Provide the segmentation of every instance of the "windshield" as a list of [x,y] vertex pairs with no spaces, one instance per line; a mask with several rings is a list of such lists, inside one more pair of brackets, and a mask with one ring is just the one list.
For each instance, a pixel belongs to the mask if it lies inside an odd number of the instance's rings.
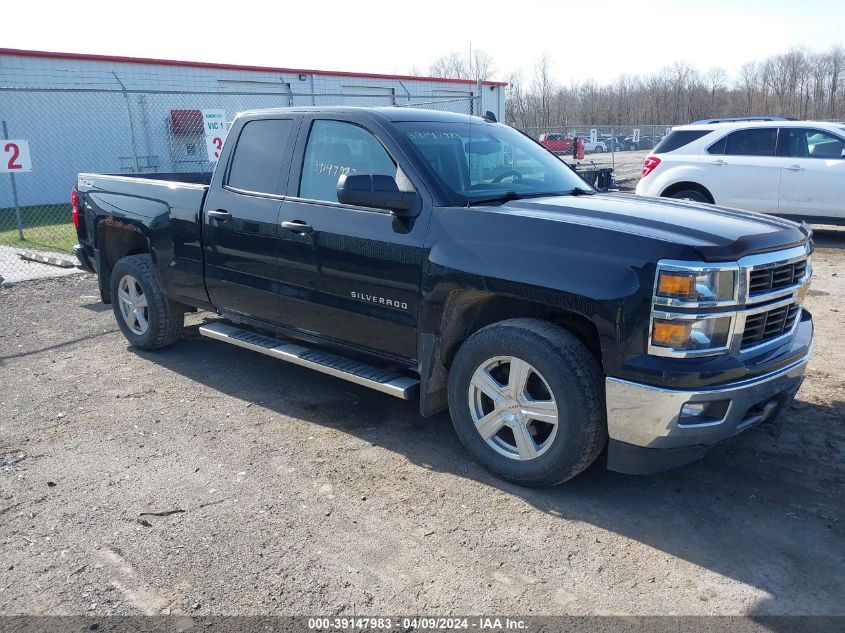
[[533,141],[510,127],[500,124],[451,122],[399,122],[397,126],[417,151],[419,155],[431,168],[441,183],[460,204],[502,197],[530,197],[539,195],[568,193],[576,189],[593,190],[558,158]]

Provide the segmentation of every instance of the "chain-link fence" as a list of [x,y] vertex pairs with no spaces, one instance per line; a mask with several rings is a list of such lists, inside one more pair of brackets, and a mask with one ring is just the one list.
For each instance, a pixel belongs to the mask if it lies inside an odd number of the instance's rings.
[[[568,162],[579,162],[583,167],[612,168],[616,182],[623,188],[633,187],[640,176],[643,160],[654,147],[671,131],[671,127],[662,125],[631,124],[626,126],[585,124],[581,125],[554,126],[522,128],[523,132],[536,139]],[[573,158],[574,139],[579,136],[584,138],[584,159]]]
[[407,94],[403,96],[363,91],[353,94],[277,91],[145,91],[123,89],[118,79],[114,88],[38,89],[0,85],[0,117],[2,136],[0,159],[0,275],[7,283],[38,276],[45,257],[54,265],[73,260],[70,255],[77,240],[71,214],[70,193],[79,172],[114,173],[171,173],[210,172],[214,166],[213,154],[222,144],[222,138],[206,135],[205,120],[210,116],[230,121],[238,112],[251,109],[311,105],[389,106],[418,107],[478,115],[480,98],[471,94],[457,97],[446,94]]

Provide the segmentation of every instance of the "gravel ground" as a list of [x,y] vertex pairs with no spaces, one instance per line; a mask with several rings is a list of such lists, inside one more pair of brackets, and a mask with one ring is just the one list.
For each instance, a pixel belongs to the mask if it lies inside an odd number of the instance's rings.
[[0,285],[9,285],[23,281],[66,276],[81,273],[77,268],[65,268],[23,259],[19,256],[23,253],[29,253],[79,264],[74,256],[66,254],[41,251],[37,249],[0,245]]
[[350,614],[355,613],[494,614],[844,614],[845,352],[845,232],[819,233],[815,280],[808,303],[817,321],[817,348],[798,400],[778,421],[749,431],[695,464],[656,476],[634,477],[605,472],[599,463],[568,484],[549,490],[527,490],[498,481],[466,457],[454,435],[447,415],[421,419],[412,404],[196,335],[197,315],[177,346],[155,354],[129,349],[107,308],[97,301],[95,279],[89,275],[22,283],[0,291],[0,614]]
[[634,190],[641,175],[643,160],[652,152],[645,150],[643,151],[636,151],[593,153],[586,154],[584,160],[575,161],[570,157],[564,157],[565,161],[569,163],[578,162],[585,169],[591,168],[593,163],[597,168],[612,167],[617,184],[621,188]]

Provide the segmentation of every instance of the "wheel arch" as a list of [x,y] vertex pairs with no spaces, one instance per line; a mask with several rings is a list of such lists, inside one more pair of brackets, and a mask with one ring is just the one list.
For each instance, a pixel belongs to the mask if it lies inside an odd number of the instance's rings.
[[661,192],[660,197],[670,197],[676,193],[685,190],[694,190],[699,192],[707,198],[711,204],[715,204],[715,200],[713,195],[708,188],[698,182],[682,180],[683,181],[675,182],[667,187]]
[[461,344],[468,338],[487,325],[514,318],[533,318],[554,323],[573,334],[588,349],[599,365],[603,366],[599,331],[594,322],[584,315],[570,310],[511,296],[476,290],[453,290],[447,297],[441,316],[437,334],[421,334],[419,348],[421,382],[420,397],[420,410],[423,415],[431,415],[447,408],[446,394],[449,368]]
[[[572,333],[547,321],[531,318],[517,318],[495,323],[478,331],[460,347],[449,372],[448,395],[449,409],[455,430],[464,447],[482,464],[497,475],[515,483],[532,486],[550,486],[566,481],[584,470],[597,458],[606,443],[607,435],[603,372],[590,353]],[[527,378],[535,372],[545,384],[545,388],[536,380],[532,384]],[[509,364],[511,369],[495,372],[501,364]],[[518,369],[513,373],[515,361]]]
[[150,253],[152,249],[147,234],[135,225],[129,222],[110,216],[106,216],[99,221],[97,230],[98,258],[98,273],[101,297],[104,303],[111,303],[110,281],[111,272],[117,262],[124,257],[137,254]]

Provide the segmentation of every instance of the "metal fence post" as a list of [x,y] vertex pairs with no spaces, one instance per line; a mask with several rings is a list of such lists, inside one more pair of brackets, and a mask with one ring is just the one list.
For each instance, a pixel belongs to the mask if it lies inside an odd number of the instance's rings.
[[[478,112],[470,112],[470,114],[477,114],[480,116],[484,116],[484,106],[481,102],[484,97],[484,93],[482,92],[483,84],[481,83],[481,79],[477,79],[475,83],[475,91],[478,96]],[[469,105],[474,105],[474,99],[473,102]]]
[[400,79],[398,82],[399,84],[405,92],[407,97],[407,103],[410,107],[411,101],[411,94],[410,92],[405,85]]
[[123,83],[118,76],[113,70],[112,74],[119,85],[123,94],[127,111],[130,133],[130,139],[133,163],[135,171],[135,173],[140,173],[135,137],[133,118],[128,93]]
[[[15,211],[18,234],[21,241],[25,240],[20,206],[18,197],[15,174],[10,172],[11,189]],[[9,139],[7,126],[7,122],[3,119],[2,123],[3,137],[5,141]]]
[[616,144],[616,138],[613,127],[611,127],[610,131],[611,155],[612,167],[615,171],[615,156],[617,142]]

